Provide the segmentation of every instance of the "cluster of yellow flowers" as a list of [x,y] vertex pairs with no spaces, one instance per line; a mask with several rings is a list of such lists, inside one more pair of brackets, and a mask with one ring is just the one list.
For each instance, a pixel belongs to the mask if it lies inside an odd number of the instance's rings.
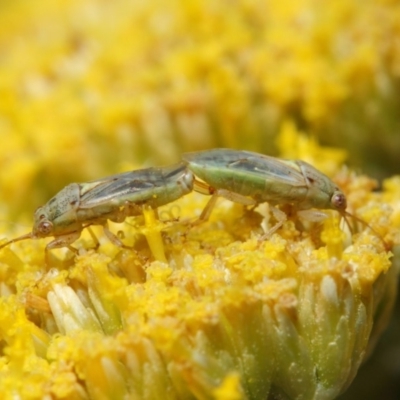
[[[400,218],[400,181],[397,177],[386,181],[384,193],[373,192],[374,181],[342,169],[335,177],[347,194],[350,209],[369,224],[352,233],[340,227],[338,218],[333,211],[323,225],[312,223],[300,225],[296,216],[288,220],[281,229],[266,241],[258,241],[263,216],[271,220],[267,207],[244,211],[243,207],[226,201],[214,210],[209,222],[193,226],[187,216],[199,215],[207,200],[203,195],[193,193],[160,210],[160,215],[171,216],[179,212],[180,220],[158,220],[151,209],[122,226],[128,241],[134,239],[135,250],[121,250],[103,238],[99,230],[100,247],[94,251],[91,236],[86,234],[77,245],[80,250],[78,257],[67,251],[53,251],[46,266],[42,242],[28,240],[3,249],[0,254],[1,282],[0,333],[3,343],[3,352],[0,361],[0,392],[5,399],[16,393],[23,398],[125,399],[129,398],[148,399],[170,398],[261,399],[269,395],[285,395],[292,399],[314,398],[333,399],[349,385],[363,360],[387,324],[396,294],[397,270],[392,264],[389,247],[399,242],[398,229]],[[313,149],[334,161],[336,151],[319,147],[288,126],[285,142],[292,135],[291,148],[301,147],[312,159]]]
[[[221,199],[208,222],[191,226],[208,199],[195,192],[159,210],[160,221],[151,209],[121,225],[111,225],[114,231],[122,230],[134,250],[120,249],[108,241],[100,230],[93,229],[101,245],[94,250],[93,238],[86,230],[76,244],[79,256],[65,249],[44,254],[45,241],[28,240],[0,249],[0,397],[31,399],[216,399],[220,400],[280,398],[301,399],[333,399],[347,388],[387,323],[395,299],[397,271],[392,258],[393,246],[400,242],[400,177],[384,180],[382,192],[375,192],[376,181],[343,168],[346,152],[332,147],[323,147],[295,128],[299,123],[316,136],[321,130],[352,135],[356,117],[341,118],[350,109],[366,108],[371,127],[379,109],[376,102],[397,99],[391,84],[400,75],[400,48],[396,38],[400,30],[400,6],[397,1],[383,0],[349,1],[285,0],[269,3],[260,0],[182,1],[39,0],[32,2],[17,0],[0,4],[0,166],[0,239],[9,239],[25,231],[14,222],[27,222],[34,209],[70,182],[94,179],[138,167],[161,164],[178,159],[182,151],[221,146],[254,150],[291,159],[300,158],[312,164],[335,180],[346,193],[350,211],[369,225],[355,221],[352,233],[332,211],[323,224],[299,221],[295,214],[265,242],[257,239],[273,219],[266,204],[252,211]],[[394,114],[386,113],[385,121],[397,121]],[[379,131],[382,141],[393,129]]]

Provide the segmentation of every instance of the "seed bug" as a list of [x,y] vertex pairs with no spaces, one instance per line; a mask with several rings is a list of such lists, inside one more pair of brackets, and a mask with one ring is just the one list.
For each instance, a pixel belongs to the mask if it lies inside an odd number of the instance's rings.
[[123,222],[127,217],[141,215],[143,205],[154,209],[177,199],[192,191],[193,183],[193,176],[184,163],[179,163],[168,167],[142,169],[114,175],[86,183],[71,183],[58,193],[43,206],[39,207],[34,214],[34,222],[32,232],[13,239],[1,245],[0,249],[12,243],[22,240],[43,238],[53,236],[54,240],[47,244],[46,253],[52,249],[66,247],[76,253],[76,249],[70,245],[80,237],[82,230],[92,225],[101,225],[107,237],[117,246],[126,247],[117,236],[109,230],[107,221]]
[[342,215],[349,226],[347,215],[366,225],[370,225],[346,211],[347,203],[344,193],[328,177],[306,162],[299,160],[284,160],[252,152],[228,149],[213,149],[206,151],[187,153],[182,156],[188,167],[199,180],[195,178],[194,183],[194,190],[204,194],[210,194],[211,198],[200,216],[200,220],[207,220],[219,196],[235,202],[254,207],[261,203],[267,202],[272,206],[271,210],[278,222],[262,238],[267,237],[280,228],[286,220],[286,214],[273,206],[289,204],[293,206],[301,216],[311,219],[318,220],[322,215],[317,212],[313,215],[310,209],[331,209],[336,210]]

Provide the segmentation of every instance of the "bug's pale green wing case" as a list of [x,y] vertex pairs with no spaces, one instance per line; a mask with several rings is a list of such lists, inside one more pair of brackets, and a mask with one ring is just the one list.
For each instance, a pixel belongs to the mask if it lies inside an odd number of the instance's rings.
[[175,200],[176,199],[191,191],[192,185],[192,175],[187,172],[185,164],[177,164],[167,167],[142,169],[115,175],[92,182],[81,184],[81,209],[113,204],[116,206],[122,206],[127,202],[140,204],[149,203],[154,206],[159,206]]
[[[308,189],[308,185],[299,167],[295,161],[283,160],[250,152],[244,152],[243,157],[229,164],[228,168],[233,171],[240,172],[242,177],[242,185],[245,184],[249,189],[247,193],[243,193],[254,198],[260,202],[266,201],[272,204],[280,204],[297,202],[305,197]],[[245,170],[245,175],[242,174]]]
[[183,158],[195,175],[216,189],[221,189],[251,197],[259,202],[267,201],[275,204],[291,202],[298,198],[302,199],[307,189],[307,184],[299,167],[295,161],[286,161],[252,152],[228,149],[215,149],[207,151],[183,154]]
[[227,166],[230,169],[238,171],[245,171],[251,176],[262,178],[272,182],[296,186],[305,186],[304,177],[295,161],[285,160],[251,152],[243,151],[237,152],[243,154],[235,161],[230,162]]

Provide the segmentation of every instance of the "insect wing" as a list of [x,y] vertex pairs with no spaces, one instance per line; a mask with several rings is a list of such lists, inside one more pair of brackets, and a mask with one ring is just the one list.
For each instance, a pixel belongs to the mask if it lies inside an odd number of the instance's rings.
[[268,201],[273,204],[290,203],[302,200],[307,192],[307,183],[297,162],[279,159],[251,152],[226,149],[213,150],[195,153],[187,153],[183,157],[191,170],[201,179],[215,189],[222,189],[245,196],[249,196],[258,202]]
[[188,153],[184,154],[183,158],[201,179],[207,180],[206,175],[222,173],[224,171],[238,176],[241,175],[247,177],[247,179],[260,179],[270,181],[275,183],[298,187],[302,187],[306,185],[303,175],[298,165],[295,161],[283,160],[247,151],[243,151],[228,149],[215,149],[207,151]]
[[111,176],[97,181],[81,184],[81,201],[80,208],[90,208],[105,205],[113,204],[117,206],[121,206],[128,201],[134,203],[144,201],[150,196],[155,186],[151,180],[145,179],[148,178],[147,170],[139,170]]
[[256,175],[264,179],[269,180],[277,184],[281,183],[282,184],[300,187],[305,186],[304,176],[299,169],[298,165],[294,161],[284,160],[266,156],[254,154],[250,152],[240,152],[247,154],[243,157],[236,161],[231,162],[227,164],[227,168],[242,172],[246,171],[250,175]]
[[179,163],[166,167],[154,168],[150,168],[128,172],[111,176],[110,177],[87,183],[81,185],[81,209],[91,209],[94,207],[102,206],[112,208],[123,206],[127,203],[133,203],[139,205],[146,204],[152,207],[158,207],[173,201],[192,191],[193,181],[193,176],[184,163]]

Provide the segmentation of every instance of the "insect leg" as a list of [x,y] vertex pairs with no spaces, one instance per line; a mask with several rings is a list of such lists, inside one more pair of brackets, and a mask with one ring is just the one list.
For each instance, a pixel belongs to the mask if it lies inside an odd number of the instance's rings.
[[50,250],[58,248],[66,247],[72,252],[77,255],[78,251],[78,250],[72,246],[71,247],[71,243],[75,242],[80,236],[81,235],[81,231],[77,231],[72,233],[56,237],[55,239],[46,245],[45,250],[45,255],[46,265],[49,266],[51,265],[50,258],[49,259]]
[[259,238],[259,241],[262,241],[268,238],[280,228],[287,219],[287,217],[285,213],[277,208],[271,205],[270,206],[270,210],[273,215],[277,221],[277,223],[270,229]]
[[212,210],[217,202],[218,196],[215,189],[203,182],[199,181],[196,179],[194,179],[193,186],[193,188],[196,192],[207,195],[211,195],[211,197],[207,204],[203,210],[198,220],[194,222],[194,225],[198,224],[202,222],[207,221],[210,215]]
[[103,226],[103,230],[108,239],[115,245],[119,247],[132,250],[132,247],[126,245],[113,233],[109,230],[108,225],[106,222],[101,226]]
[[99,248],[100,244],[96,236],[93,231],[90,227],[91,226],[87,226],[87,229],[91,237],[95,244],[94,249],[95,250],[97,250]]
[[198,222],[203,222],[208,220],[213,209],[218,199],[218,195],[216,191],[211,197],[207,203],[200,216]]
[[213,209],[217,201],[218,197],[222,197],[227,199],[233,202],[239,203],[248,206],[255,206],[258,204],[256,200],[250,198],[228,190],[224,189],[216,189],[200,181],[194,180],[194,190],[200,193],[204,194],[211,195],[211,197],[201,214],[199,218],[199,222],[207,221],[210,216]]
[[77,249],[76,249],[70,245],[77,240],[80,236],[81,235],[81,231],[77,231],[72,233],[56,237],[54,240],[47,244],[45,249],[47,253],[47,251],[57,248],[67,247],[70,250],[75,253],[77,253]]
[[107,222],[101,225],[103,226],[103,230],[108,239],[115,245],[119,247],[133,251],[142,262],[147,262],[147,258],[139,254],[132,246],[128,246],[123,243],[116,235],[109,230]]

